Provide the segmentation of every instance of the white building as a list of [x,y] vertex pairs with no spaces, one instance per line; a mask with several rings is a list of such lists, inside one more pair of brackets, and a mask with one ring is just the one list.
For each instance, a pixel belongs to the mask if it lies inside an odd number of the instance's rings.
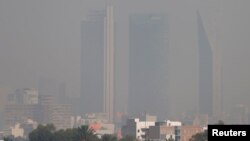
[[24,129],[19,126],[21,126],[19,123],[17,124],[13,127],[11,127],[11,133],[15,138],[18,137],[24,137]]
[[128,136],[134,137],[139,140],[147,139],[147,132],[150,126],[154,126],[155,124],[155,122],[153,121],[141,121],[137,118],[133,118],[135,119],[128,119],[126,125],[122,127],[122,135],[123,137]]

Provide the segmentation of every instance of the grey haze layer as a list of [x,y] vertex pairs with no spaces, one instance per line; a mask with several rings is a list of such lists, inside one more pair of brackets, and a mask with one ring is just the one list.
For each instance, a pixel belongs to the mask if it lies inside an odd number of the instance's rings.
[[[225,107],[229,111],[234,104],[241,103],[249,107],[250,75],[249,59],[250,49],[250,28],[247,28],[250,24],[249,10],[250,0],[211,0],[207,1],[203,0],[119,0],[113,2],[115,6],[116,32],[116,85],[115,89],[117,110],[122,111],[127,111],[129,67],[129,14],[134,13],[142,13],[159,12],[168,14],[169,31],[168,82],[168,91],[170,108],[169,110],[171,115],[179,115],[185,111],[198,109],[199,83],[199,67],[198,44],[196,12],[199,8],[209,41],[213,40],[214,24],[214,17],[217,17],[217,31],[218,44],[221,49],[223,72],[223,88]],[[39,79],[44,78],[49,78],[59,82],[65,83],[67,95],[71,97],[79,97],[80,93],[81,44],[82,40],[81,35],[81,23],[86,17],[90,10],[101,10],[105,8],[105,2],[100,0],[75,0],[71,1],[65,0],[45,0],[41,1],[25,0],[11,0],[13,1],[2,0],[0,5],[0,85],[11,89],[31,87],[38,88]]]

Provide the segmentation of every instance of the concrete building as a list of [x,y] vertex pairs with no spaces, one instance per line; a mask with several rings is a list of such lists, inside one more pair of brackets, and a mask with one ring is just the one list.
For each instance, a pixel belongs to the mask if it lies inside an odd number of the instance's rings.
[[3,136],[8,136],[12,135],[14,138],[21,137],[27,139],[30,132],[31,132],[35,129],[36,129],[38,125],[39,124],[31,119],[28,119],[22,123],[17,123],[9,128],[3,132]]
[[89,124],[89,128],[93,129],[96,135],[97,134],[98,136],[102,136],[106,134],[111,134],[111,135],[115,133],[115,128],[114,124],[104,123],[96,123],[98,122]]
[[151,121],[156,122],[157,120],[157,116],[151,115],[146,113],[144,114],[141,116],[140,115],[140,120],[143,121]]
[[89,124],[97,122],[100,123],[108,123],[109,121],[108,122],[108,117],[107,113],[92,113],[90,114],[86,114],[84,118],[85,122],[85,124]]
[[204,127],[198,126],[186,125],[188,126],[179,126],[175,127],[175,141],[189,141],[193,135],[196,135],[194,134],[200,133],[204,131],[203,128]]
[[173,126],[161,125],[159,126],[150,126],[149,129],[148,135],[150,140],[153,140],[166,141],[166,139],[175,139],[175,127]]
[[39,113],[35,114],[38,115],[36,119],[41,123],[45,124],[52,123],[55,125],[56,129],[63,129],[70,128],[71,126],[71,118],[72,110],[71,105],[67,104],[61,104],[56,101],[55,100],[54,96],[50,95],[40,95],[39,98],[39,104],[37,105],[39,110],[38,109]]
[[126,125],[122,127],[122,135],[123,137],[128,136],[134,137],[135,138],[139,140],[148,139],[147,133],[150,126],[154,126],[155,124],[155,122],[153,121],[141,121],[137,118],[133,118],[135,119],[128,119]]
[[38,104],[38,91],[34,89],[30,88],[26,88],[22,89],[18,89],[14,92],[16,93],[10,94],[8,96],[8,103],[11,104],[18,104],[31,105]]
[[113,123],[114,109],[114,48],[114,29],[113,8],[109,5],[105,11],[94,11],[89,14],[87,18],[83,21],[82,26],[82,39],[81,62],[81,112],[86,113],[97,112],[104,112],[108,114],[108,120]]
[[28,88],[24,88],[26,89],[21,90],[21,93],[23,93],[23,103],[29,105],[38,104],[38,91],[34,89]]
[[48,116],[50,123],[53,123],[55,125],[56,129],[64,129],[71,128],[71,124],[70,120],[71,118],[71,114],[72,108],[71,110],[71,105],[63,104],[54,104],[50,109],[49,114],[49,118]]
[[149,128],[148,135],[149,139],[154,140],[162,140],[171,139],[169,138],[175,139],[175,127],[173,126],[166,125],[168,124],[164,122],[165,123],[156,123],[156,125],[154,126],[150,126]]
[[[57,103],[52,95],[41,95],[38,97],[35,91],[28,89],[24,89],[24,92],[23,90],[19,93],[17,94],[21,94],[23,95],[17,99],[21,98],[20,99],[20,101],[18,100],[21,104],[12,103],[5,106],[4,117],[5,121],[5,125],[7,128],[13,126],[17,123],[23,123],[28,119],[32,119],[40,123],[40,124],[44,124],[53,123],[57,129],[64,129],[69,128],[71,127],[70,120],[72,109],[71,110],[71,105],[65,104],[59,104]],[[35,98],[33,97],[35,94]]]
[[156,121],[155,126],[150,126],[149,128],[148,135],[149,139],[154,140],[163,140],[161,141],[168,139],[175,139],[175,127],[183,126],[181,125],[183,124],[179,121],[174,121],[166,120],[162,122],[157,122]]
[[34,119],[36,118],[35,111],[37,110],[35,105],[26,105],[14,104],[16,105],[10,104],[12,105],[7,105],[5,106],[4,117],[5,123],[5,127],[8,128],[15,125],[17,123],[22,123],[28,119]]
[[39,123],[46,124],[51,123],[50,116],[51,118],[51,114],[53,111],[53,105],[57,103],[56,102],[55,99],[53,95],[39,95],[39,105],[38,103],[37,108],[39,112],[36,113],[37,116],[36,119]]
[[34,89],[30,88],[25,88],[23,89],[17,89],[15,92],[15,93],[8,94],[7,99],[8,102],[6,104],[4,110],[4,114],[5,126],[8,127],[13,126],[17,123],[22,123],[28,119],[30,118],[32,119],[36,119],[37,116],[36,113],[36,111],[40,110],[37,108],[38,100],[38,91]]
[[9,104],[8,98],[8,94],[11,93],[12,90],[8,88],[1,86],[0,87],[0,117],[3,117],[1,118],[0,119],[0,129],[4,127],[4,120],[3,116],[4,118],[4,112],[5,106],[8,102]]
[[93,113],[91,114],[87,114],[84,118],[80,116],[75,117],[71,117],[73,123],[73,127],[77,128],[83,125],[88,125],[89,127],[90,128],[94,130],[95,134],[98,134],[96,135],[101,136],[105,134],[114,134],[115,132],[115,125],[110,123],[109,122],[107,119],[107,114],[105,113]]
[[168,32],[167,28],[168,28],[166,17],[164,14],[135,14],[130,16],[129,21],[129,83],[128,110],[128,114],[131,116],[138,117],[139,114],[138,111],[145,111],[151,114],[156,115],[161,119],[166,119],[167,115],[168,107],[167,90],[167,71],[168,73],[167,65],[168,59],[167,59],[168,38],[167,36]]
[[236,105],[231,109],[230,116],[229,120],[227,122],[230,124],[249,124],[248,121],[248,116],[249,112],[247,107],[242,104],[237,104],[239,105]]

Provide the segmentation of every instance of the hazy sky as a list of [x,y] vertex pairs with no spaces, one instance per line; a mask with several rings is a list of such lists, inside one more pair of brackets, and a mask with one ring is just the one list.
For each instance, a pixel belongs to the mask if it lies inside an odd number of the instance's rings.
[[[169,81],[168,92],[171,96],[171,111],[173,115],[179,114],[186,110],[192,110],[197,108],[198,84],[198,60],[196,11],[199,10],[204,21],[207,32],[212,45],[218,45],[221,50],[221,54],[223,70],[223,93],[226,101],[225,106],[240,103],[245,104],[250,108],[249,102],[250,98],[250,31],[249,0],[115,0],[116,40],[116,68],[117,72],[116,83],[116,90],[119,100],[121,111],[126,109],[127,86],[128,66],[128,17],[129,13],[142,12],[164,12],[168,15],[170,28],[169,35]],[[105,5],[105,0],[10,0],[0,0],[0,87],[7,87],[13,89],[27,87],[37,87],[39,78],[48,78],[53,79],[58,82],[65,82],[67,86],[67,94],[74,96],[79,95],[80,87],[80,65],[81,21],[85,18],[87,11],[92,10],[104,9]],[[215,39],[215,31],[217,31],[217,39]]]

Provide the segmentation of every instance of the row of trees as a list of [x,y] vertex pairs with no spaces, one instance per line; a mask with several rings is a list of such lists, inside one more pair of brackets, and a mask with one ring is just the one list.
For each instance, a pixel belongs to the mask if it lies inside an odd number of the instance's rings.
[[[94,132],[94,131],[87,126],[82,126],[77,128],[62,130],[56,130],[55,126],[53,124],[50,124],[46,125],[40,125],[34,130],[29,134],[29,141],[118,141],[117,137],[113,135],[103,135],[100,140],[97,135]],[[207,141],[207,131],[204,132],[195,134],[190,140],[191,141]],[[8,137],[9,138],[4,138],[4,141],[26,141],[26,140],[22,138],[18,138]],[[136,139],[132,137],[125,137],[119,140],[120,141],[136,141]],[[222,121],[220,121],[216,124],[222,125],[225,123]],[[173,141],[173,139],[169,139],[171,140],[166,140],[169,141]]]
[[[87,126],[83,126],[76,128],[69,129],[63,130],[56,130],[56,129],[53,124],[49,124],[47,125],[40,125],[34,130],[29,134],[29,141],[118,141],[117,137],[113,135],[103,135],[100,140],[100,138],[98,138],[97,134],[93,133],[95,132]],[[207,132],[202,132],[204,133],[199,133],[193,136],[190,140],[191,141],[207,141]],[[9,138],[4,138],[4,141],[28,141],[22,138],[21,138],[7,137]],[[120,141],[136,141],[136,139],[132,137],[125,137],[119,140]],[[168,141],[175,141],[172,139],[168,139],[170,140],[165,140]]]
[[[38,125],[38,127],[29,134],[28,140],[31,141],[118,141],[117,137],[113,135],[103,135],[100,140],[100,138],[97,137],[99,136],[95,134],[94,131],[87,126],[83,126],[76,128],[69,129],[63,130],[56,130],[55,126],[53,124],[49,124],[47,125]],[[15,138],[11,136],[4,138],[4,141],[27,141],[26,139],[22,138]],[[128,141],[128,140],[121,140],[124,141]],[[133,141],[134,140],[130,140],[129,141]]]
[[87,126],[82,126],[77,128],[62,130],[56,130],[53,124],[49,124],[45,126],[41,125],[38,126],[37,129],[33,130],[29,135],[29,141],[117,141],[117,140],[116,136],[110,135],[104,135],[100,140],[96,134],[94,134],[94,131]]

